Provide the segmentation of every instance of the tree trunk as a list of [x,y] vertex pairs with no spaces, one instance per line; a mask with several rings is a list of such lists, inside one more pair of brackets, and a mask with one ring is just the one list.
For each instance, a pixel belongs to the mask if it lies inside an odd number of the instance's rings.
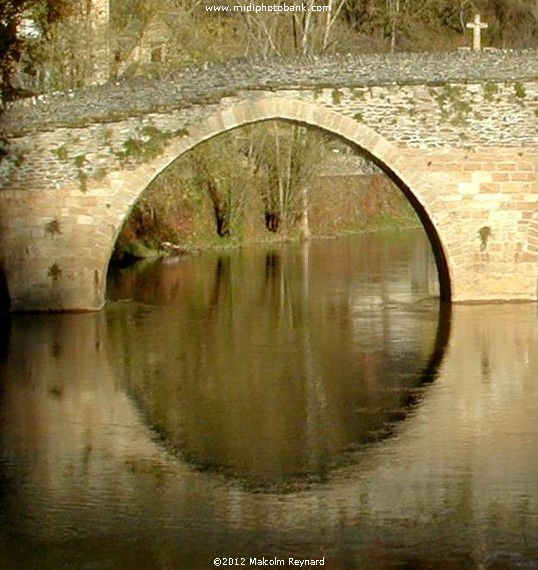
[[280,216],[277,212],[268,210],[266,208],[265,215],[265,225],[268,230],[272,232],[277,233],[279,229],[280,225]]
[[301,223],[301,238],[306,242],[310,237],[309,221],[308,210],[308,188],[305,184],[302,189],[302,200]]
[[390,49],[391,53],[394,53],[396,49],[397,33],[397,26],[399,14],[400,6],[399,0],[390,0],[390,19],[391,34]]
[[208,177],[207,182],[207,189],[213,203],[213,207],[215,216],[217,234],[221,237],[226,237],[230,235],[229,213],[225,202],[222,198],[215,180],[209,173],[207,173]]

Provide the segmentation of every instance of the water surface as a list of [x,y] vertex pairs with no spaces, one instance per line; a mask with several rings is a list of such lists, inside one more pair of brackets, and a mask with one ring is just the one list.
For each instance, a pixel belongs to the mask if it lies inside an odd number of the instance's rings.
[[316,558],[324,557],[328,568],[522,568],[538,566],[538,322],[535,304],[455,306],[451,312],[438,304],[435,268],[425,238],[415,231],[210,254],[150,264],[111,275],[109,305],[101,313],[76,315],[13,315],[2,329],[0,409],[0,568],[211,568],[215,557]]

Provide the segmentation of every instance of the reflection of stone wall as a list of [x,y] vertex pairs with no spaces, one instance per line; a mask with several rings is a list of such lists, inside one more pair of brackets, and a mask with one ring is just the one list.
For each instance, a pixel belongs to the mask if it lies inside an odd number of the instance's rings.
[[[520,560],[535,552],[538,545],[533,538],[522,544],[521,537],[535,537],[537,529],[538,499],[536,437],[538,386],[536,382],[538,363],[535,347],[538,342],[535,305],[458,306],[453,309],[451,338],[438,381],[429,390],[428,396],[400,434],[400,439],[389,442],[379,452],[379,464],[366,476],[365,499],[361,509],[387,521],[414,521],[424,538],[442,543],[442,536],[448,537],[455,549],[466,550],[479,561],[504,556],[513,551],[526,553]],[[502,536],[508,546],[492,551],[490,545]],[[465,528],[465,533],[460,533],[457,528]]]
[[[97,516],[87,496],[124,496],[129,494],[129,465],[143,455],[156,455],[155,446],[144,427],[137,425],[137,416],[125,394],[118,390],[117,363],[118,354],[108,341],[104,313],[70,315],[15,317],[11,319],[8,351],[0,363],[0,373],[3,380],[0,404],[2,473],[19,482],[28,478],[33,482],[29,489],[23,485],[17,488],[16,500],[25,506],[24,522],[11,518],[10,524],[24,527],[24,532],[39,536],[59,536],[66,524],[82,526],[93,517],[103,519],[109,507],[106,502],[100,506],[101,512]],[[77,504],[75,519],[67,521],[74,513],[69,510]],[[119,480],[110,478],[109,473],[121,474]]]

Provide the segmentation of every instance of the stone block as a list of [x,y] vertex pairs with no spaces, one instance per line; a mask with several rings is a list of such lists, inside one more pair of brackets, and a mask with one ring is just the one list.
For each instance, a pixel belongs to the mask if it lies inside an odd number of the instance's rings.
[[77,220],[77,224],[82,225],[94,225],[95,223],[94,219],[92,216],[84,215],[78,215],[76,219]]
[[471,174],[471,181],[477,183],[484,184],[492,182],[493,178],[492,177],[492,173],[487,171],[473,171]]
[[475,182],[460,182],[458,185],[459,192],[463,195],[472,195],[480,193],[480,184]]

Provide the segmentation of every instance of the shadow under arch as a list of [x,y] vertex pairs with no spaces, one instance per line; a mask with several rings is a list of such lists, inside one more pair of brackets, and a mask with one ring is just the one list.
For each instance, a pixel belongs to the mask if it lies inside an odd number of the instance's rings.
[[429,239],[436,261],[441,301],[450,302],[452,298],[450,248],[443,234],[443,229],[434,219],[449,218],[449,212],[441,201],[433,197],[424,178],[407,164],[407,160],[398,148],[372,129],[347,116],[321,105],[279,96],[269,97],[265,95],[247,102],[242,102],[211,114],[188,126],[186,136],[177,137],[165,150],[162,155],[153,161],[139,176],[135,185],[131,184],[130,193],[108,252],[107,266],[110,260],[114,246],[122,225],[133,206],[151,182],[175,161],[200,144],[219,135],[241,127],[273,120],[279,120],[316,128],[336,137],[359,150],[367,158],[373,161],[402,191],[418,215]]
[[0,319],[2,314],[8,312],[10,307],[11,303],[7,281],[4,269],[0,263]]

